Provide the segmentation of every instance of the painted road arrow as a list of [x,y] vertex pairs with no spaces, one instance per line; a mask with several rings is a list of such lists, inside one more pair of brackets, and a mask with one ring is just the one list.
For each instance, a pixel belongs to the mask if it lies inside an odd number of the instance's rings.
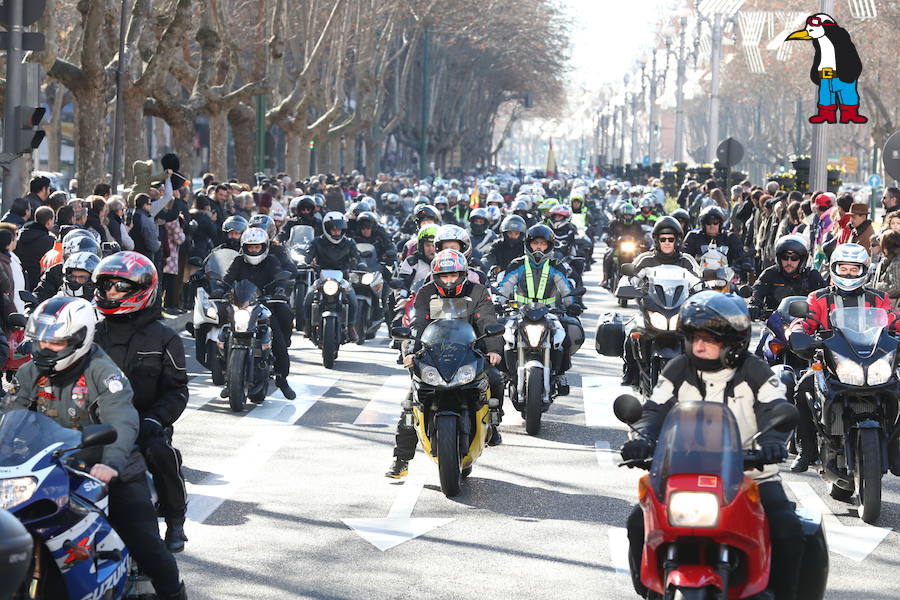
[[452,522],[453,518],[411,518],[412,512],[425,484],[425,470],[421,468],[411,472],[392,505],[387,517],[383,518],[341,519],[345,524],[364,539],[383,552],[400,544],[425,534],[434,529]]
[[825,528],[829,550],[839,554],[857,562],[863,561],[872,553],[891,531],[891,528],[878,527],[867,524],[852,526],[842,524],[807,482],[787,482],[799,502],[806,508],[821,513]]

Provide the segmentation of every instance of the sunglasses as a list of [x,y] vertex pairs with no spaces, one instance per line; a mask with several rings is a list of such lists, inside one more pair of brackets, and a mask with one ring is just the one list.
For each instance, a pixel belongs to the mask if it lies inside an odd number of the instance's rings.
[[660,243],[674,243],[676,240],[676,238],[671,236],[660,236],[659,239]]
[[807,19],[806,23],[811,26],[815,27],[822,26],[836,26],[836,24],[828,21],[823,21],[820,17],[812,16]]
[[721,221],[711,221],[707,223],[706,222],[706,226],[716,225],[717,226],[721,226]]
[[798,262],[800,261],[800,257],[798,255],[794,254],[787,254],[783,256],[781,260],[786,261],[794,262]]
[[101,288],[105,293],[113,289],[120,293],[127,293],[132,291],[135,289],[135,285],[131,282],[119,280],[106,280],[101,284]]

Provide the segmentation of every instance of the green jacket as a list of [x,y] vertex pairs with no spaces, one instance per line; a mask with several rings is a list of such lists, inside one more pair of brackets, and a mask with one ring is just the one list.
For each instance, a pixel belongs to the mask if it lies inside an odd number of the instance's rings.
[[127,481],[143,474],[146,467],[135,444],[139,430],[139,415],[132,402],[133,391],[127,378],[106,353],[95,343],[85,360],[83,369],[50,378],[40,375],[33,362],[26,363],[17,371],[15,396],[10,403],[9,408],[35,410],[53,419],[65,428],[80,429],[85,425],[102,423],[113,425],[118,435],[116,442],[103,447],[101,462],[118,471],[120,480]]

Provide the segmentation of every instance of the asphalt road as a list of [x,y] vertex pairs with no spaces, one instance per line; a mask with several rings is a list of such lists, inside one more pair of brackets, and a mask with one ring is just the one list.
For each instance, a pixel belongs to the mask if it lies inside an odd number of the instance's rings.
[[[176,426],[175,441],[183,453],[190,497],[187,550],[177,557],[193,599],[362,598],[366,599],[553,598],[635,598],[627,572],[624,519],[636,501],[636,481],[643,472],[617,468],[613,451],[625,440],[625,429],[612,415],[611,402],[619,392],[620,363],[594,353],[594,335],[600,313],[619,310],[613,298],[599,287],[597,270],[586,276],[588,312],[582,317],[588,339],[573,360],[570,396],[558,399],[544,417],[540,436],[529,437],[511,405],[507,403],[503,445],[486,449],[457,498],[447,499],[439,490],[436,465],[419,450],[407,480],[401,483],[383,477],[391,462],[395,425],[409,375],[397,365],[384,333],[364,346],[343,346],[334,370],[323,369],[319,352],[297,334],[290,349],[296,401],[287,403],[277,391],[262,405],[234,415],[200,366],[190,356],[191,404]],[[852,506],[832,500],[816,472],[783,475],[787,492],[808,508],[825,512],[831,555],[828,599],[897,599],[900,586],[900,481],[888,473],[884,480],[884,507],[878,528],[862,524]],[[186,352],[193,355],[193,340],[185,334]]]

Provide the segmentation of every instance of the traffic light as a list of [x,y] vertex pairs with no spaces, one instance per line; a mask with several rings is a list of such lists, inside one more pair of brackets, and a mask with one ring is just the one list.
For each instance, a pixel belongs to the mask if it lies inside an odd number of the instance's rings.
[[309,145],[309,150],[314,150],[315,148],[315,140],[310,140]]
[[45,137],[45,131],[39,128],[40,123],[43,119],[47,110],[42,107],[15,106],[15,133],[14,144],[11,154],[26,154],[31,152],[38,148]]

